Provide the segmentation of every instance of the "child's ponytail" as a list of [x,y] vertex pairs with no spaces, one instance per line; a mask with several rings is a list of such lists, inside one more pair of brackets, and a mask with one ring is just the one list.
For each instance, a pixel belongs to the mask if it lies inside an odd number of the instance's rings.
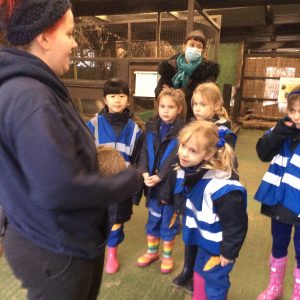
[[207,162],[206,167],[209,169],[216,169],[221,170],[229,174],[228,178],[229,177],[231,176],[233,169],[236,173],[236,170],[234,170],[234,161],[235,155],[232,148],[226,142],[222,147],[218,147],[216,151],[214,156],[209,160]]

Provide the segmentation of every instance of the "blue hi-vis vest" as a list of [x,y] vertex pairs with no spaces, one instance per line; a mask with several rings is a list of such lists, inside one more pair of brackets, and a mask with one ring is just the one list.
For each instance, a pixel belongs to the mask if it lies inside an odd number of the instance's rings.
[[157,167],[158,171],[167,158],[172,152],[174,150],[178,143],[177,138],[171,139],[168,145],[159,162],[155,167],[155,146],[154,148],[155,140],[155,134],[150,132],[146,134],[147,145],[148,155],[148,167],[150,176],[155,174],[155,170]]
[[[234,191],[241,191],[243,194],[245,208],[247,205],[247,193],[245,188],[241,184],[241,183],[235,180],[226,179],[229,174],[219,170],[209,170],[204,175],[195,185],[190,191],[185,190],[187,200],[186,201],[186,209],[183,218],[183,229],[182,233],[185,244],[201,246],[209,252],[216,255],[220,255],[220,246],[222,239],[222,229],[220,221],[214,207],[213,202],[228,193]],[[181,182],[183,174],[181,168],[176,172],[178,173],[177,177]]]
[[286,138],[283,142],[283,146],[279,154],[274,157],[267,172],[266,172],[258,189],[254,197],[258,201],[268,205],[273,205],[280,204],[299,215],[300,213],[300,144],[297,145],[293,154],[291,151],[291,138]]
[[107,120],[103,115],[98,115],[87,122],[87,126],[91,131],[95,138],[96,146],[101,145],[106,145],[111,147],[119,151],[124,158],[127,166],[130,164],[130,160],[135,144],[136,140],[141,136],[141,130],[138,126],[133,120],[129,119],[127,123],[123,129],[118,137],[116,137],[113,128]]

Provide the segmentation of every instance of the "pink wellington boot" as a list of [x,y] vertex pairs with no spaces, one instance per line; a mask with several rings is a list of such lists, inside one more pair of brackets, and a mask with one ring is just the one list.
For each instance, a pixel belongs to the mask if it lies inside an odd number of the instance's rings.
[[203,277],[198,274],[199,273],[194,272],[194,275],[193,279],[194,283],[193,300],[207,300],[205,288],[205,281]]
[[270,279],[269,284],[266,290],[263,291],[257,298],[257,300],[276,300],[280,298],[282,296],[283,292],[283,282],[285,274],[286,267],[287,261],[287,257],[276,259],[271,254],[270,259]]
[[111,274],[115,273],[118,271],[119,267],[119,262],[117,256],[117,247],[108,247],[107,259],[105,269],[106,273]]
[[294,272],[294,284],[293,293],[291,299],[292,300],[300,300],[300,269],[296,268]]

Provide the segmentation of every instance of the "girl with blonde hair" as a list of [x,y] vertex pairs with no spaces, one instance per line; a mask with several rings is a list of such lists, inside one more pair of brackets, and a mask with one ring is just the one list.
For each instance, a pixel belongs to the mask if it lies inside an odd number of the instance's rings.
[[183,240],[186,245],[193,245],[197,249],[194,267],[194,289],[193,300],[199,300],[212,299],[225,300],[230,286],[229,275],[243,243],[247,232],[246,191],[239,181],[233,179],[234,169],[234,153],[232,149],[225,141],[223,131],[219,131],[216,125],[207,121],[193,121],[180,131],[179,136],[178,163],[176,167],[176,179],[171,174],[169,180],[176,180],[174,197],[176,209],[184,204],[183,223]]
[[[215,83],[209,82],[200,84],[195,88],[191,102],[191,106],[196,120],[204,120],[209,121],[217,125],[225,134],[225,142],[233,148],[234,150],[237,138],[231,130],[231,123],[225,108],[223,106],[223,100],[221,92],[219,88]],[[185,287],[186,292],[192,293],[193,289],[193,284],[192,280],[193,276],[193,268],[197,250],[195,246],[186,244],[184,256],[184,263],[182,271],[178,276],[174,278],[172,284],[177,287]],[[237,168],[237,159],[235,159],[235,168]]]
[[156,113],[153,119],[146,123],[146,135],[140,156],[139,167],[143,175],[146,188],[147,207],[149,211],[146,229],[148,247],[146,253],[138,258],[137,265],[141,267],[145,267],[159,259],[159,254],[158,250],[160,239],[163,239],[163,252],[161,265],[160,269],[162,273],[170,273],[173,269],[173,260],[172,253],[175,237],[179,232],[179,217],[173,223],[172,218],[174,214],[174,207],[173,202],[168,199],[159,197],[160,191],[170,192],[164,184],[176,155],[178,146],[177,135],[179,131],[185,124],[186,107],[186,103],[183,91],[170,88],[164,88],[161,92],[157,99],[156,108]]

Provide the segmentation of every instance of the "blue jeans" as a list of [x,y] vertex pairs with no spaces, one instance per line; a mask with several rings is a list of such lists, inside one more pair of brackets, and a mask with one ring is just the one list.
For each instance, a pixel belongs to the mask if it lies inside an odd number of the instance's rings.
[[207,299],[212,300],[225,300],[227,296],[228,291],[230,287],[229,273],[230,273],[235,263],[231,263],[223,267],[222,267],[220,263],[216,262],[215,264],[210,262],[215,261],[220,257],[218,256],[214,256],[210,253],[204,249],[198,246],[198,251],[194,268],[195,272],[203,278],[205,282],[205,290]]
[[175,221],[173,225],[169,228],[172,218],[175,212],[175,209],[173,205],[163,205],[159,204],[157,200],[151,198],[148,203],[148,221],[146,225],[146,234],[154,236],[160,238],[164,241],[169,241],[173,240],[180,230],[180,223],[179,216],[177,216]]
[[123,224],[119,224],[122,225],[118,228],[114,229],[115,224],[112,228],[109,234],[107,242],[107,246],[110,247],[114,247],[118,246],[124,239],[125,237],[124,229],[124,225]]
[[271,228],[273,240],[272,249],[272,256],[275,258],[281,258],[286,257],[288,253],[288,249],[291,238],[291,234],[294,226],[294,238],[293,236],[294,241],[295,255],[297,263],[297,268],[300,268],[300,228],[299,226],[295,226],[283,223],[272,219],[271,224]]

